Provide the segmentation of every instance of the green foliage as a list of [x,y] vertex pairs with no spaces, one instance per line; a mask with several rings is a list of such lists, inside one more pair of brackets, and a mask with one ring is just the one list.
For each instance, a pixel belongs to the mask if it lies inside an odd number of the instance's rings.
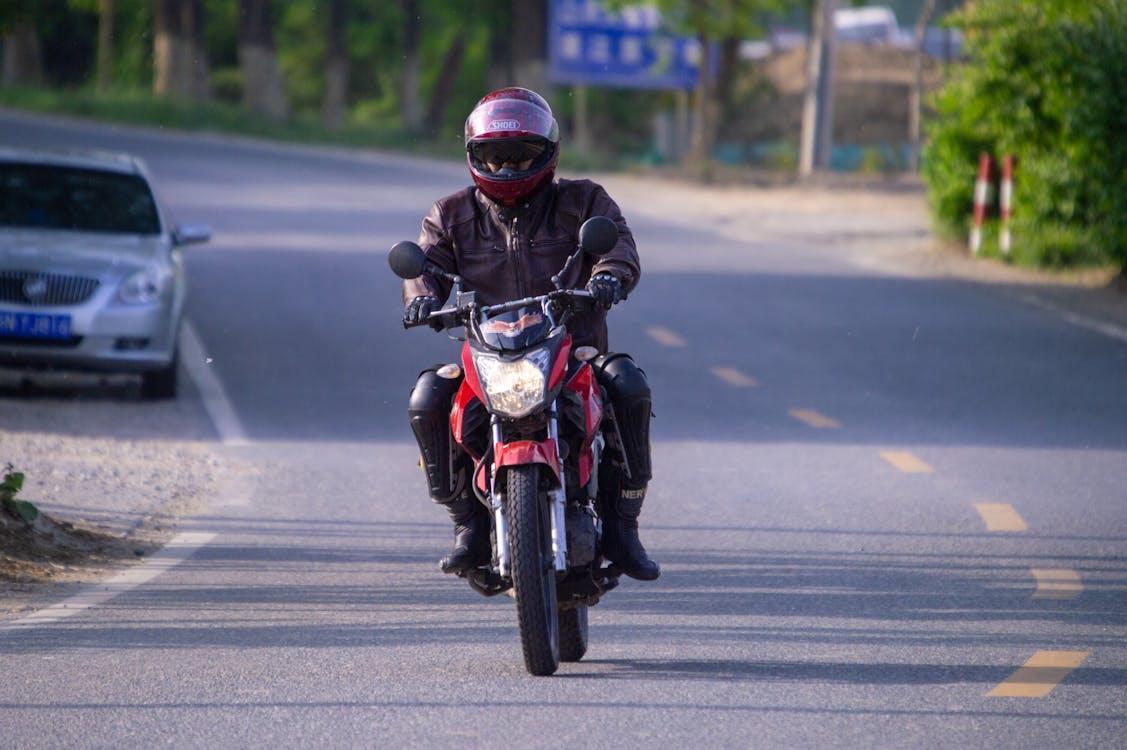
[[0,504],[5,512],[27,523],[33,523],[40,513],[35,505],[27,501],[17,499],[16,496],[22,489],[25,477],[23,473],[16,472],[11,464],[6,464],[3,479],[0,483]]
[[982,0],[955,17],[954,23],[965,30],[970,62],[959,69],[935,98],[937,117],[928,129],[930,143],[925,155],[925,171],[933,213],[942,232],[964,238],[969,222],[979,152],[1016,155],[1014,210],[1015,261],[1041,265],[1062,266],[1115,262],[1127,265],[1127,137],[1127,96],[1127,3],[1122,0]]
[[324,129],[317,115],[310,113],[299,114],[286,123],[272,122],[248,112],[239,106],[221,102],[192,103],[157,97],[147,90],[115,90],[100,92],[88,88],[64,91],[35,89],[0,88],[0,105],[36,111],[70,114],[115,122],[125,122],[187,130],[231,133],[296,142],[398,149],[442,157],[462,157],[461,143],[433,143],[412,138],[392,124],[351,122],[339,131],[331,132]]

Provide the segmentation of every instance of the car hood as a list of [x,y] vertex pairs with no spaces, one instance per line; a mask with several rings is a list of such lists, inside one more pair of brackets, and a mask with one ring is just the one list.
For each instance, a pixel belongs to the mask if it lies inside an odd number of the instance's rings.
[[147,236],[44,230],[0,229],[0,268],[39,271],[82,273],[97,275],[114,274],[150,265],[153,261],[167,256],[162,236]]

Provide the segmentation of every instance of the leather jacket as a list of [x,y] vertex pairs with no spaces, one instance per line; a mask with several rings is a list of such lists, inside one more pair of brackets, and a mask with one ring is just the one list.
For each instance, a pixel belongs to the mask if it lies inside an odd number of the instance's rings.
[[[584,254],[563,280],[565,288],[582,288],[593,274],[607,272],[616,275],[628,292],[635,287],[641,273],[633,236],[617,205],[602,187],[590,180],[559,180],[546,186],[523,205],[508,207],[495,203],[471,186],[437,201],[423,220],[419,241],[429,260],[447,272],[462,275],[465,291],[476,291],[482,304],[492,304],[553,291],[551,277],[560,271],[569,255],[576,251],[579,226],[589,217],[600,215],[613,219],[619,227],[619,242],[609,254],[597,259]],[[575,316],[568,325],[576,346],[591,345],[607,352],[606,312],[599,311]],[[405,305],[417,296],[432,295],[445,302],[451,291],[451,283],[428,274],[403,282],[403,296]]]

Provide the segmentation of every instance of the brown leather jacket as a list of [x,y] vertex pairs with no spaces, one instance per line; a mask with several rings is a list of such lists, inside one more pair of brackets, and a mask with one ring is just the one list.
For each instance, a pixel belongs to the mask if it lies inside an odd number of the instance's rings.
[[[609,254],[597,259],[584,255],[563,280],[566,288],[582,288],[594,273],[607,272],[616,275],[628,292],[635,287],[641,273],[633,236],[617,205],[601,186],[589,180],[557,180],[535,195],[527,204],[510,208],[496,204],[471,186],[437,201],[423,221],[419,242],[431,262],[448,272],[462,275],[465,291],[477,291],[480,303],[492,304],[553,291],[552,276],[560,271],[569,255],[576,251],[579,226],[589,217],[600,215],[613,219],[619,227],[619,242]],[[577,345],[592,345],[605,352],[608,345],[605,312],[577,315],[568,325]],[[427,274],[404,282],[403,293],[405,305],[418,295],[434,295],[445,302],[452,288],[448,281]]]

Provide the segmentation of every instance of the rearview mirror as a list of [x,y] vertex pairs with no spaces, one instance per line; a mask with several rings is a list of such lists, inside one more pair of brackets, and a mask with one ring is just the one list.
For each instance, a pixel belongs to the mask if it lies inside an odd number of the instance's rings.
[[211,229],[206,225],[176,225],[171,232],[171,237],[173,245],[180,246],[191,244],[196,244],[208,242],[211,237]]
[[423,273],[426,263],[425,253],[419,245],[410,241],[402,241],[394,245],[390,250],[388,259],[390,267],[397,276],[403,279],[413,279],[418,277]]
[[595,216],[584,222],[579,231],[579,244],[581,249],[588,254],[596,256],[602,256],[607,254],[616,246],[619,237],[618,228],[615,222],[606,216]]

